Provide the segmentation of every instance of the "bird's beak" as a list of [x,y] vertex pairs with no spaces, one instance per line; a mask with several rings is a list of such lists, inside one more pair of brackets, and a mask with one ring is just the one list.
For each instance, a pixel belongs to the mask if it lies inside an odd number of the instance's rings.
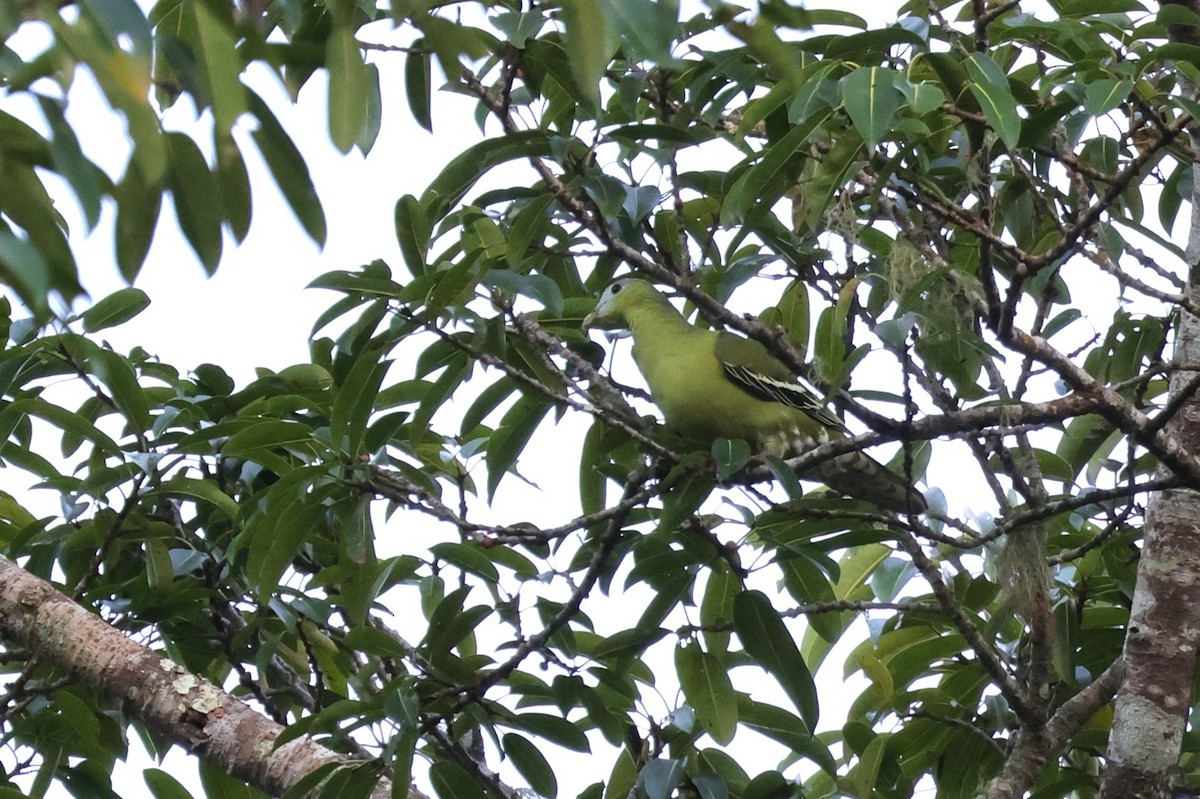
[[594,311],[585,316],[582,322],[582,328],[585,330],[591,329],[594,325],[597,319],[596,313]]

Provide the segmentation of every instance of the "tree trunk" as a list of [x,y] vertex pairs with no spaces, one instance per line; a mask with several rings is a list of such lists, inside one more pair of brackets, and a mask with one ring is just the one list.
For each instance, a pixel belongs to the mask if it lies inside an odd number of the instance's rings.
[[[1167,797],[1175,780],[1185,724],[1190,709],[1200,617],[1200,493],[1192,489],[1172,489],[1154,495],[1147,517],[1130,620],[1124,645],[1125,678],[1116,698],[1113,725],[1101,787],[1101,799],[1134,799]],[[1200,363],[1200,319],[1182,310],[1174,344],[1174,361],[1185,368],[1172,374],[1168,406],[1177,410],[1165,428],[1186,451],[1200,452],[1200,399],[1196,394],[1194,365]],[[1186,255],[1189,271],[1185,292],[1195,302],[1200,296],[1200,181],[1192,194],[1192,224]],[[1184,5],[1200,6],[1195,0]]]

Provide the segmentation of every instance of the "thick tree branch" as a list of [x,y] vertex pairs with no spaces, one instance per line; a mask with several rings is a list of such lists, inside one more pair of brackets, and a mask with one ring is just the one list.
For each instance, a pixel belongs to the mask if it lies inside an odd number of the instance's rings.
[[1124,675],[1123,661],[1119,660],[1108,667],[1097,679],[1059,707],[1045,725],[1037,728],[1024,728],[1017,731],[1009,748],[1003,771],[988,787],[985,799],[1018,799],[1025,796],[1045,770],[1046,766],[1063,751],[1088,720],[1102,707],[1111,701]]
[[[55,587],[25,571],[0,555],[0,635],[32,650],[40,660],[68,673],[84,685],[118,703],[125,712],[188,751],[197,754],[217,768],[271,795],[282,795],[321,766],[361,767],[365,762],[350,759],[319,744],[309,736],[301,736],[276,748],[273,743],[285,729],[212,683],[130,639],[59,592]],[[391,783],[382,777],[371,795],[379,799],[391,799]],[[424,794],[410,787],[409,799],[425,799]]]

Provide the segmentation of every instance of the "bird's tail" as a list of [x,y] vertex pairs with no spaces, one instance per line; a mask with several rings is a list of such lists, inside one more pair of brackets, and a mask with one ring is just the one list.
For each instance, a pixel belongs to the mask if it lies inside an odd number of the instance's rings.
[[902,513],[924,514],[929,508],[922,494],[899,475],[889,470],[864,452],[854,451],[823,462],[805,471],[805,476],[818,480],[836,491],[871,502],[884,509]]

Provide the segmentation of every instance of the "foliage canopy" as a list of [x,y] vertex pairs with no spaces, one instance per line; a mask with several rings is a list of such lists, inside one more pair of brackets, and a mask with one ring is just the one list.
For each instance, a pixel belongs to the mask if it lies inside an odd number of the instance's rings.
[[[34,98],[41,117],[8,114],[0,100],[0,273],[22,310],[4,308],[0,461],[62,498],[60,514],[38,518],[22,495],[0,494],[0,552],[201,676],[228,687],[289,729],[374,761],[404,793],[415,768],[418,786],[442,796],[1095,796],[1110,725],[1148,495],[1165,488],[1200,485],[1200,465],[1170,423],[1196,386],[1168,401],[1167,382],[1187,367],[1167,347],[1194,312],[1183,251],[1173,240],[1197,155],[1186,132],[1200,107],[1189,93],[1200,66],[1193,9],[1131,0],[1027,3],[906,2],[881,24],[846,10],[625,0],[447,5],[393,0],[161,0],[146,13],[133,0],[0,6],[0,38],[45,25],[51,43],[33,58],[0,47],[3,98]],[[325,217],[303,157],[244,74],[252,65],[273,70],[295,96],[319,69],[328,73],[328,133],[340,151],[394,145],[378,140],[384,102],[398,102],[379,65],[399,61],[410,116],[430,131],[462,124],[434,117],[435,88],[474,97],[481,134],[425,188],[399,186],[394,222],[403,262],[337,266],[312,284],[340,293],[314,326],[310,360],[237,385],[219,365],[165,365],[147,347],[119,353],[102,341],[151,299],[133,286],[71,317],[53,313],[82,292],[58,198],[70,195],[88,231],[115,207],[115,261],[134,282],[166,207],[209,272],[255,223],[246,156],[261,157],[299,224],[316,243],[326,239]],[[759,340],[825,392],[862,435],[821,446],[796,462],[758,461],[742,442],[716,442],[711,453],[680,453],[645,414],[644,395],[611,379],[605,349],[579,323],[613,276],[632,271],[675,291],[689,314]],[[131,730],[156,754],[170,747],[21,645],[0,650],[0,797],[56,780],[75,796],[114,795],[107,784]],[[791,470],[863,446],[883,443],[894,469],[931,485],[933,514],[905,519],[799,481]],[[126,122],[133,154],[121,175],[107,175],[85,155],[88,131],[67,124],[71,87],[82,68]],[[185,98],[204,115],[204,134],[164,131],[160,113]],[[576,468],[578,493],[535,494],[521,482]],[[163,772],[147,773],[155,796],[185,795]],[[1192,774],[1200,740],[1181,738],[1183,780]],[[210,797],[231,791],[229,778],[204,767]],[[1044,735],[1035,757],[1020,735]],[[621,354],[611,372],[635,381]]]

